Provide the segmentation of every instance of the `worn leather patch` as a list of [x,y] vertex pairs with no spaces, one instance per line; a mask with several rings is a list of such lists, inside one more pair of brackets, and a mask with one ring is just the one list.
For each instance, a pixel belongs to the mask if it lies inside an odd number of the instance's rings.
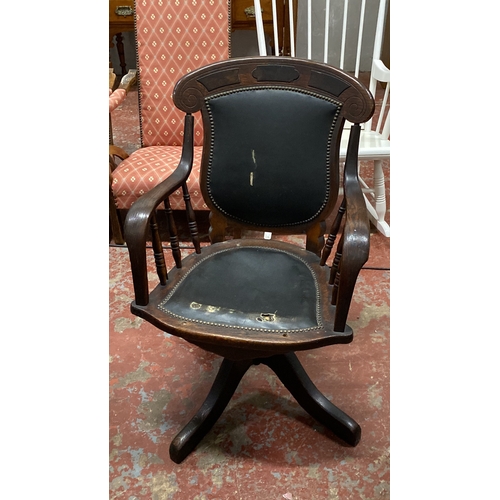
[[160,309],[176,316],[198,322],[242,329],[275,330],[299,330],[321,327],[319,308],[318,286],[313,272],[307,263],[298,257],[280,250],[254,246],[223,250],[201,260],[183,279],[160,305]]

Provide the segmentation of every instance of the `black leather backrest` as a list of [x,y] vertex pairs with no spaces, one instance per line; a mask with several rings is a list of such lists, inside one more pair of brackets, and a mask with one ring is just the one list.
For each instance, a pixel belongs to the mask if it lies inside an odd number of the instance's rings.
[[219,93],[206,98],[210,129],[210,150],[207,171],[207,189],[210,200],[223,214],[240,222],[255,226],[274,227],[299,225],[313,221],[338,192],[332,192],[332,186],[338,187],[338,171],[330,172],[330,155],[337,155],[336,144],[332,144],[332,134],[341,124],[337,123],[341,105],[333,100],[312,92],[271,85]]

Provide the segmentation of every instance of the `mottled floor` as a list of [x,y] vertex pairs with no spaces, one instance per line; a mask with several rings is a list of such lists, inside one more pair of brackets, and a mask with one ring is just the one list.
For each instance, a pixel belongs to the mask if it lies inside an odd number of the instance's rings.
[[[180,466],[170,461],[168,452],[170,441],[202,403],[211,385],[221,361],[218,357],[162,332],[130,314],[129,305],[133,296],[127,248],[109,246],[110,261],[110,498],[131,500],[146,499],[230,499],[357,500],[389,498],[389,239],[373,233],[370,260],[360,274],[349,318],[355,334],[353,343],[298,353],[298,357],[318,388],[337,405],[358,421],[362,428],[361,443],[355,448],[346,446],[307,415],[268,368],[261,365],[250,368],[219,421],[194,452]],[[137,92],[131,92],[126,101],[113,115],[115,143],[131,153],[138,145]]]

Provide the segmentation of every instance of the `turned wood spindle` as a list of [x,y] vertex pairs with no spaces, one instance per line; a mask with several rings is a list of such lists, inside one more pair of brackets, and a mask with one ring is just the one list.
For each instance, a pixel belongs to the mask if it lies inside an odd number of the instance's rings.
[[335,256],[332,265],[330,272],[329,284],[331,285],[334,284],[335,278],[337,273],[338,273],[340,265],[340,261],[342,256],[343,236],[339,242]]
[[324,266],[331,253],[331,251],[334,245],[340,226],[343,216],[346,210],[346,202],[344,198],[340,206],[336,217],[331,227],[329,235],[322,253],[320,264],[322,266]]
[[174,260],[177,268],[181,268],[182,266],[181,251],[180,253],[178,234],[176,226],[173,215],[173,212],[168,197],[164,201],[164,205],[167,218],[167,223],[170,240],[171,249]]
[[336,274],[335,279],[332,290],[332,295],[331,304],[334,305],[337,303],[338,292],[339,288],[340,276],[340,270],[338,270]]
[[199,234],[194,211],[192,206],[188,189],[185,182],[182,186],[184,202],[185,202],[186,212],[189,230],[194,247],[197,254],[201,253]]
[[336,254],[330,272],[330,277],[329,284],[333,284],[331,305],[335,305],[337,301],[337,297],[339,288],[340,276],[342,269],[342,253],[344,238],[343,234],[338,245]]
[[150,224],[152,236],[152,244],[154,253],[154,257],[158,276],[161,284],[164,285],[166,284],[168,277],[161,239],[155,213],[153,213],[151,217]]

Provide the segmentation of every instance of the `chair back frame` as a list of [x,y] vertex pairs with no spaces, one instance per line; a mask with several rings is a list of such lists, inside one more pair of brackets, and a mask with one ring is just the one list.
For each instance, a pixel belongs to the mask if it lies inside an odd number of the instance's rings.
[[[204,149],[200,171],[202,192],[215,220],[226,219],[225,224],[250,230],[283,233],[306,233],[326,219],[336,205],[338,192],[339,148],[342,131],[345,120],[355,123],[363,123],[372,116],[374,108],[373,100],[368,90],[356,80],[345,73],[324,64],[304,60],[270,56],[264,60],[260,57],[235,59],[197,70],[183,77],[174,88],[173,101],[177,107],[189,114],[201,111],[204,124],[204,142],[208,146]],[[252,223],[223,212],[212,197],[208,187],[215,137],[213,119],[209,107],[210,100],[221,95],[229,95],[233,92],[256,91],[260,89],[273,90],[277,99],[280,90],[297,91],[335,102],[338,107],[338,116],[331,133],[331,144],[324,143],[324,154],[328,161],[326,165],[330,181],[328,196],[322,208],[309,221],[298,221],[279,224]],[[218,231],[212,223],[212,228],[217,234],[211,233],[211,242],[223,240],[223,230]],[[300,196],[300,192],[293,192],[290,196]],[[273,148],[273,141],[271,137],[269,147]],[[219,151],[230,146],[219,146]],[[263,117],[263,124],[267,120]]]

